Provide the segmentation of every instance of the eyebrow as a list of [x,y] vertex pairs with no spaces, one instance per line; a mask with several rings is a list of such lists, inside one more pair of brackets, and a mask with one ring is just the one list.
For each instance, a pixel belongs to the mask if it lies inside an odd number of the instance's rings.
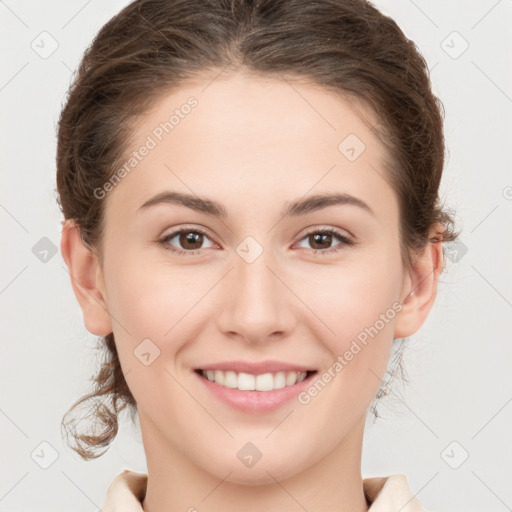
[[[296,200],[287,204],[282,214],[283,217],[298,217],[334,205],[352,205],[360,208],[375,216],[375,214],[368,204],[356,197],[345,193],[327,193],[325,194],[319,194]],[[220,218],[224,218],[228,215],[224,206],[217,202],[208,198],[172,191],[164,191],[151,198],[139,207],[139,211],[164,203],[184,206],[198,212],[203,213]]]

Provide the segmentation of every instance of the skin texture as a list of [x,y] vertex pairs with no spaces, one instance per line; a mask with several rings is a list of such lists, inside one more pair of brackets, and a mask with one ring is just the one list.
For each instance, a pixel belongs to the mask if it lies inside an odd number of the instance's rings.
[[[441,243],[430,244],[409,272],[400,260],[398,203],[394,192],[384,177],[385,149],[368,127],[369,111],[364,119],[349,101],[312,85],[239,73],[199,80],[162,95],[147,114],[136,121],[127,154],[140,147],[155,128],[192,95],[199,103],[104,199],[106,209],[102,261],[84,245],[72,221],[63,226],[61,250],[72,277],[72,285],[83,312],[85,327],[98,337],[113,332],[125,378],[137,402],[149,476],[144,509],[153,512],[188,510],[215,511],[252,510],[367,511],[361,476],[361,451],[366,414],[385,373],[393,339],[410,336],[422,326],[433,304],[442,263]],[[397,302],[403,308],[306,406],[293,399],[274,412],[258,415],[240,412],[218,401],[204,387],[192,369],[212,362],[282,360],[326,371],[365,328],[371,326]],[[374,215],[354,205],[335,205],[298,217],[283,218],[281,212],[293,200],[325,192],[348,193],[368,203]],[[221,219],[180,206],[165,204],[138,210],[145,201],[166,189],[208,197],[223,204],[229,215]],[[192,255],[174,254],[157,241],[181,227],[206,231],[202,244],[184,246],[176,236],[166,246],[197,252]],[[335,238],[321,246],[306,232],[313,228],[334,228],[356,242],[350,246]],[[367,148],[353,163],[337,149],[348,134],[356,134]],[[160,356],[146,367],[133,353],[145,338],[159,348]],[[253,237],[264,252],[249,264],[236,251],[247,235]],[[249,441],[261,451],[263,457],[250,469],[240,462],[236,453]],[[319,254],[337,246],[338,252]]]

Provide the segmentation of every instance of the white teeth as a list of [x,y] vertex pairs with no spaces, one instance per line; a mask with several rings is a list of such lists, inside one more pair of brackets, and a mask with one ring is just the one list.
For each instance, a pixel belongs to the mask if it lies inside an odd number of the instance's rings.
[[306,378],[307,374],[307,372],[302,372],[298,374],[297,382],[301,382],[302,381]]
[[295,385],[296,383],[301,382],[306,378],[308,372],[286,372],[268,373],[257,375],[249,374],[241,372],[237,373],[233,371],[210,370],[204,371],[203,369],[202,375],[210,381],[231,388],[237,388],[240,390],[246,390],[269,391]]
[[286,386],[289,386],[294,385],[297,381],[297,374],[295,373],[287,373],[286,378]]
[[224,382],[224,386],[231,388],[237,388],[238,382],[236,373],[232,371],[227,371],[226,373],[225,371]]
[[214,374],[215,382],[221,385],[224,385],[224,372],[223,372],[219,370],[215,370]]
[[286,386],[286,376],[284,372],[279,372],[274,375],[274,388],[276,389],[280,389]]
[[274,378],[272,374],[270,373],[265,373],[267,374],[262,374],[257,376],[256,378],[256,382],[255,389],[259,391],[269,391],[274,389]]
[[238,376],[238,389],[243,390],[255,390],[255,376],[250,374],[243,373],[239,373]]

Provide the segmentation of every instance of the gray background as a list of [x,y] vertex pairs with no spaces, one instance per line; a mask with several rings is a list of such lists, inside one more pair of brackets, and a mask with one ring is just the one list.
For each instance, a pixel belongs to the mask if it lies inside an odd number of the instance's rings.
[[[415,41],[430,66],[435,93],[441,98],[446,110],[445,130],[448,152],[442,192],[447,204],[456,209],[462,244],[449,247],[450,261],[442,278],[436,304],[426,324],[409,340],[405,363],[411,382],[404,387],[398,381],[387,402],[379,407],[385,418],[367,426],[363,455],[363,477],[404,473],[425,509],[432,511],[512,511],[512,442],[510,434],[512,421],[511,340],[512,283],[510,230],[512,213],[511,133],[512,91],[511,41],[512,1],[379,0],[373,4],[395,19],[408,37]],[[55,132],[57,120],[74,68],[98,29],[128,2],[118,0],[109,2],[49,0],[44,2],[0,0],[2,64],[0,80],[2,186],[0,190],[0,218],[3,239],[0,285],[2,355],[0,417],[2,455],[0,493],[0,511],[96,511],[102,504],[108,484],[124,468],[147,471],[139,432],[125,422],[109,451],[98,459],[84,463],[63,441],[60,428],[61,417],[73,401],[89,390],[89,379],[96,371],[95,337],[86,331],[59,248],[61,217],[55,199]]]

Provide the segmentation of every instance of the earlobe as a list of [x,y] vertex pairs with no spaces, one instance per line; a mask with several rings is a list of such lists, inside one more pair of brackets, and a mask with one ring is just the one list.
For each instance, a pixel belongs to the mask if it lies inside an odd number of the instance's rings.
[[394,336],[396,338],[405,338],[413,334],[418,331],[425,321],[435,301],[439,276],[443,268],[443,261],[442,242],[429,243],[422,254],[415,256],[412,267],[407,277],[404,281],[404,286],[402,290],[402,309],[396,318]]
[[85,328],[91,333],[100,336],[105,336],[112,332],[112,327],[110,315],[108,311],[103,280],[102,271],[96,253],[85,244],[80,235],[79,226],[72,220],[67,220],[63,223],[61,238],[61,253],[68,269],[71,279],[73,290],[82,310]]

